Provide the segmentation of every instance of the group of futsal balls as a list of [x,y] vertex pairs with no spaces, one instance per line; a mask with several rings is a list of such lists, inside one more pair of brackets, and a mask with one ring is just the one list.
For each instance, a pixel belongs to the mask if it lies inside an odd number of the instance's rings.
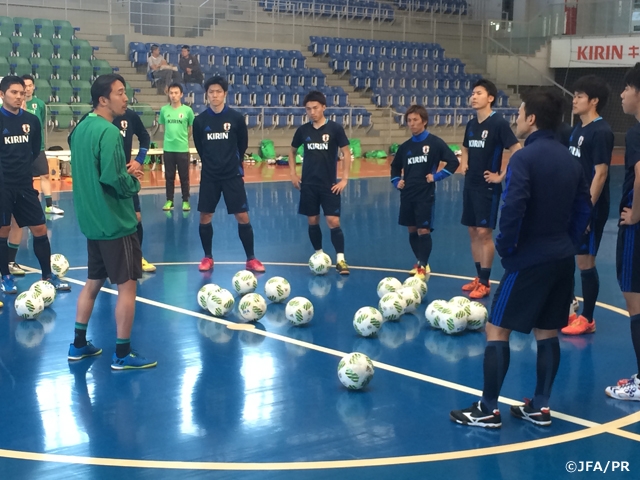
[[[45,280],[41,280],[32,284],[28,290],[19,294],[15,300],[14,305],[17,315],[24,319],[30,320],[35,319],[43,312],[45,308],[53,304],[56,297],[56,291],[54,286],[49,282]],[[65,257],[61,254],[53,254],[51,257],[51,269],[59,278],[66,274],[69,268],[69,263]]]

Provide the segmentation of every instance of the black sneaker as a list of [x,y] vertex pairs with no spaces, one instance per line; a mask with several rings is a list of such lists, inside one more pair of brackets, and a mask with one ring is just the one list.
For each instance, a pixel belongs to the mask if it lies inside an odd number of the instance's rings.
[[485,413],[481,407],[481,400],[476,403],[472,404],[472,406],[466,409],[460,410],[454,410],[450,412],[450,416],[451,420],[459,424],[487,428],[500,428],[502,424],[499,410],[495,409],[492,413]]
[[523,405],[511,406],[510,411],[514,417],[528,421],[539,426],[547,426],[551,425],[551,416],[549,407],[545,407],[538,410],[531,405],[531,400],[525,398],[525,404]]

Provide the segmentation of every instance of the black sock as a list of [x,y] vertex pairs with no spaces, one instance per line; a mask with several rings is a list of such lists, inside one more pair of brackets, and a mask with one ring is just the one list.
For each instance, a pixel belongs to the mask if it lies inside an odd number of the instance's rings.
[[475,275],[479,278],[480,277],[481,263],[479,262],[475,262],[475,264],[477,275]]
[[419,236],[417,232],[418,231],[414,232],[410,232],[409,235],[409,242],[412,250],[417,261],[418,259],[419,261]]
[[335,251],[339,254],[343,254],[345,249],[344,244],[344,236],[341,227],[338,227],[330,229],[331,241],[334,247]]
[[640,375],[640,314],[630,316],[631,335],[637,361],[638,374]]
[[491,268],[481,268],[479,274],[479,282],[485,286],[489,286],[489,281],[491,272]]
[[537,342],[537,381],[533,403],[534,408],[539,408],[549,407],[549,399],[553,383],[557,373],[560,361],[560,352],[559,341],[557,337],[541,340]]
[[310,240],[315,251],[322,250],[322,233],[321,229],[319,225],[309,225],[308,230]]
[[0,273],[5,276],[10,274],[8,266],[8,247],[7,238],[0,238]]
[[582,291],[584,299],[583,304],[582,314],[589,322],[593,322],[593,317],[595,306],[599,292],[599,277],[597,269],[595,267],[590,269],[581,271],[582,287]]
[[201,241],[205,256],[206,257],[212,258],[212,248],[213,230],[211,222],[206,224],[199,224],[199,232]]
[[8,262],[11,263],[15,263],[16,258],[19,247],[19,245],[15,245],[10,243],[8,243]]
[[52,197],[50,196],[46,196],[46,195],[44,196],[45,200],[45,206],[47,207],[51,207],[52,205]]
[[116,343],[116,356],[119,358],[123,358],[127,356],[131,351],[130,343],[130,339],[121,339],[117,338]]
[[143,238],[143,227],[141,222],[138,222],[137,227],[137,233],[139,240],[140,246],[142,246]]
[[88,324],[81,324],[76,321],[74,332],[74,340],[73,345],[77,348],[81,348],[87,345],[86,335],[87,329]]
[[238,224],[238,233],[244,249],[246,254],[247,260],[251,260],[255,258],[254,251],[254,235],[252,225],[249,223],[245,224]]
[[51,274],[51,268],[50,264],[51,260],[51,249],[49,240],[46,234],[38,237],[33,236],[33,246],[35,255],[37,258],[41,268],[42,274],[42,278],[48,278]]
[[482,406],[488,412],[498,408],[498,399],[503,382],[509,367],[510,359],[509,341],[489,341],[486,346],[483,364],[484,378],[484,383],[482,399]]
[[432,242],[431,233],[427,234],[419,235],[419,265],[425,268],[429,261],[430,256],[432,249]]

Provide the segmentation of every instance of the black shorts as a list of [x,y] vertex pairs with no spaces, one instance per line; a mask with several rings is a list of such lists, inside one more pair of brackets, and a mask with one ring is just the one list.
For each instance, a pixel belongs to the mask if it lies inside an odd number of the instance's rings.
[[142,253],[137,233],[112,240],[87,240],[88,260],[88,278],[91,280],[103,280],[108,277],[111,283],[117,285],[122,284],[130,280],[136,280],[142,277]]
[[228,214],[237,214],[249,211],[247,197],[243,179],[240,175],[229,179],[214,181],[201,181],[198,202],[198,211],[202,213],[214,213],[219,202],[221,195],[223,195]]
[[33,177],[38,177],[43,175],[47,175],[50,173],[49,170],[48,161],[44,151],[41,151],[37,158],[34,161],[32,167],[32,173]]
[[462,224],[469,227],[477,227],[495,229],[497,224],[497,220],[501,193],[499,186],[494,187],[478,188],[463,188],[463,211],[461,221]]
[[2,199],[0,202],[0,226],[7,226],[11,224],[11,220],[12,214],[15,219],[19,227],[29,227],[42,225],[46,223],[44,212],[39,199],[39,193],[32,187],[18,188],[6,187],[1,190]]
[[494,296],[489,321],[495,326],[528,334],[534,328],[546,330],[555,330],[567,326],[569,310],[573,297],[573,286],[575,267],[575,257],[568,257],[560,260],[556,260],[526,268],[518,271],[506,271]]
[[319,215],[321,206],[325,216],[335,216],[339,217],[341,212],[341,194],[335,194],[331,191],[331,187],[315,185],[305,185],[301,182],[300,195],[300,200],[298,213],[309,217]]
[[139,194],[136,193],[132,198],[133,200],[134,209],[136,213],[141,213],[140,204]]
[[410,227],[425,228],[434,231],[433,219],[434,221],[435,195],[430,195],[429,197],[421,198],[407,198],[401,197],[398,224],[404,226]]
[[631,226],[619,226],[617,241],[616,256],[616,269],[618,281],[622,292],[635,293],[640,293],[640,224],[636,224]]
[[598,203],[593,211],[591,219],[589,224],[590,228],[589,232],[584,234],[580,243],[578,254],[596,256],[600,245],[606,223],[608,219],[609,209],[609,203],[601,205]]

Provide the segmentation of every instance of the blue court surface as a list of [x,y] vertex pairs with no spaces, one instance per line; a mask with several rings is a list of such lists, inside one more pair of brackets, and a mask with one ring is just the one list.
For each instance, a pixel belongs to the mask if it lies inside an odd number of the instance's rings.
[[[622,297],[615,278],[616,217],[623,167],[612,167],[612,210],[598,259],[602,303],[596,308],[597,334],[561,340],[562,357],[551,400],[554,424],[546,429],[510,417],[508,406],[534,394],[536,347],[532,336],[513,334],[510,369],[501,395],[503,426],[498,432],[460,426],[449,421],[449,410],[467,407],[480,395],[485,338],[481,331],[448,336],[427,326],[423,313],[428,302],[461,294],[460,288],[474,272],[467,231],[460,225],[462,177],[458,175],[438,185],[435,232],[428,294],[417,312],[384,324],[376,338],[359,338],[351,320],[358,307],[377,304],[376,284],[387,275],[404,280],[413,262],[406,229],[397,225],[399,197],[386,178],[352,180],[343,198],[343,227],[351,276],[342,278],[333,270],[323,277],[313,276],[306,265],[311,252],[305,218],[296,214],[298,194],[288,182],[247,184],[258,257],[268,269],[258,277],[260,294],[268,277],[279,275],[290,280],[293,296],[305,296],[314,303],[315,317],[307,326],[294,327],[285,319],[283,304],[269,304],[267,315],[249,331],[228,329],[227,322],[239,322],[236,312],[221,321],[198,307],[195,294],[203,284],[213,282],[230,289],[233,273],[244,268],[244,257],[235,222],[221,204],[213,222],[215,272],[203,275],[196,267],[203,254],[198,234],[198,213],[161,212],[165,196],[157,191],[141,196],[145,234],[143,255],[159,269],[140,280],[132,346],[144,355],[158,360],[158,367],[147,371],[112,372],[109,363],[115,347],[114,292],[108,283],[97,301],[87,337],[105,350],[101,356],[69,364],[65,355],[72,340],[77,298],[86,277],[86,243],[77,226],[71,194],[61,193],[60,204],[67,215],[48,222],[53,252],[65,254],[73,267],[67,275],[73,290],[63,294],[34,321],[19,320],[13,308],[13,298],[5,296],[0,322],[0,479],[168,479],[179,478],[376,479],[461,478],[470,479],[561,478],[607,472],[607,478],[639,478],[640,404],[606,398],[603,388],[635,373],[635,361]],[[347,391],[335,374],[340,357],[352,351],[365,352],[375,363],[375,377],[363,391]],[[17,261],[25,266],[38,267],[26,235]],[[17,282],[21,292],[39,277],[32,273]],[[335,259],[327,227],[323,225],[325,250]],[[496,258],[492,279],[499,280],[502,271]]]

